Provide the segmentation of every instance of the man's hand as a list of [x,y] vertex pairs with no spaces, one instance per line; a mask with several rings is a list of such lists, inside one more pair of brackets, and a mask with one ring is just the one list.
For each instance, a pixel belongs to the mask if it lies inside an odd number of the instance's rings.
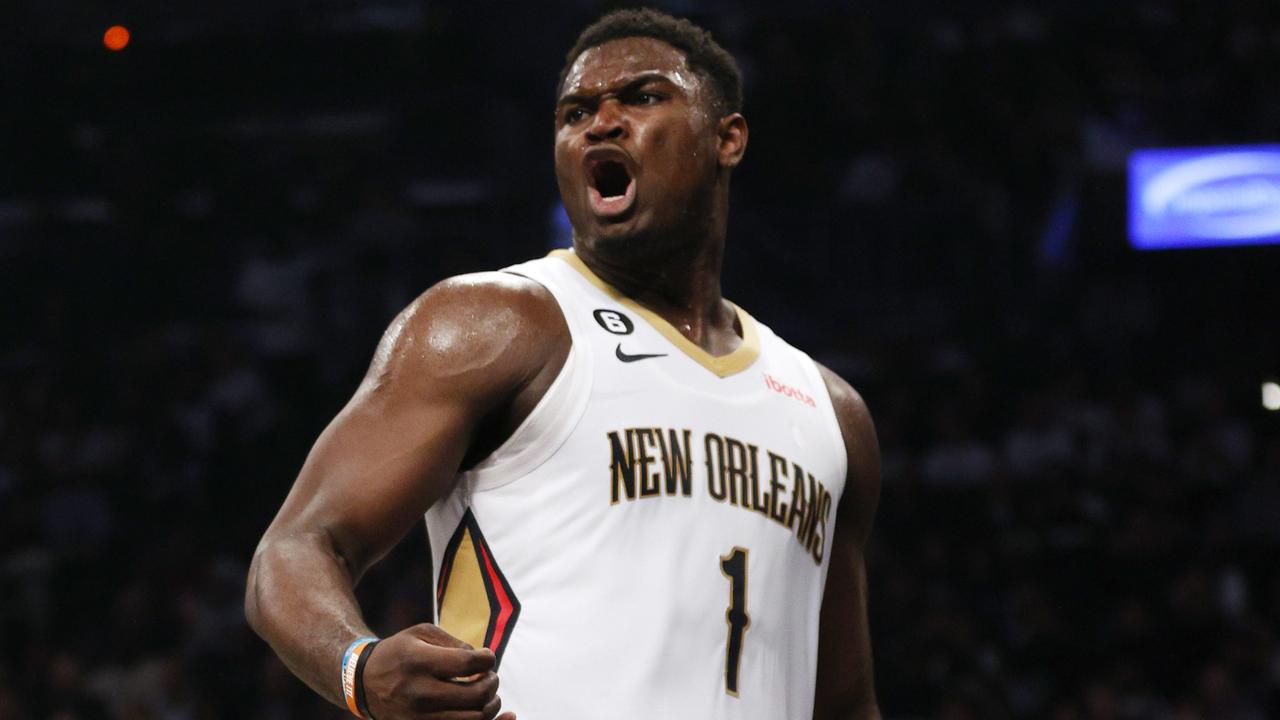
[[[496,662],[496,656],[487,648],[475,649],[432,624],[418,624],[378,642],[364,669],[363,683],[370,714],[377,720],[421,719],[426,720],[493,720],[501,707],[501,699],[497,696],[498,678],[492,670]],[[506,713],[496,720],[515,720],[514,714]]]

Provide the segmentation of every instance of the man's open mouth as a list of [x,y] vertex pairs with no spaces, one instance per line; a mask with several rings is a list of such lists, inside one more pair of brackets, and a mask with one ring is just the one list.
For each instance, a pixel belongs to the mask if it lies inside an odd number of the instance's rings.
[[589,171],[589,198],[592,209],[598,216],[609,217],[620,215],[630,209],[635,197],[635,181],[625,164],[617,160],[605,160],[592,164]]

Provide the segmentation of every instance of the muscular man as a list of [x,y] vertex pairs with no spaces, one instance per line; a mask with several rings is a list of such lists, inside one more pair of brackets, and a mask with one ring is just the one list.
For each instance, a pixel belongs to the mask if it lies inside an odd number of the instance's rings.
[[[319,437],[284,505],[262,540],[250,571],[245,609],[252,624],[300,678],[341,707],[357,685],[357,713],[376,718],[495,718],[500,667],[505,707],[527,720],[877,718],[865,605],[864,550],[879,494],[879,457],[872,422],[861,399],[845,382],[786,343],[719,293],[731,176],[747,146],[740,77],[733,59],[700,28],[650,10],[610,14],[585,30],[566,59],[555,112],[555,161],[559,188],[574,229],[574,248],[497,272],[452,278],[425,292],[392,322],[355,396]],[[437,623],[409,627],[373,645],[351,590],[364,571],[392,548],[425,511],[437,576]]]

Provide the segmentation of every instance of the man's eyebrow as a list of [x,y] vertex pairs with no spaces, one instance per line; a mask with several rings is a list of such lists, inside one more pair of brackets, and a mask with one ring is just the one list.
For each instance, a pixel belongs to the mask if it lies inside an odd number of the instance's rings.
[[667,74],[659,72],[645,72],[626,80],[618,89],[609,88],[599,93],[573,93],[562,96],[557,102],[557,107],[568,104],[589,103],[596,97],[603,94],[621,94],[635,89],[650,82],[663,81],[671,84],[675,84]]

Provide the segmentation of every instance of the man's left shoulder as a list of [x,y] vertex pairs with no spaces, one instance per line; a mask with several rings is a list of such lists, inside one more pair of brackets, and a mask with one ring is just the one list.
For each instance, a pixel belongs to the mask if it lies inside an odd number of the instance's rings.
[[[845,443],[848,461],[845,495],[859,498],[857,502],[848,505],[848,511],[855,512],[858,517],[859,535],[864,537],[869,530],[870,520],[878,501],[880,489],[880,456],[875,426],[865,400],[847,381],[821,363],[814,361],[826,385]],[[846,503],[842,503],[842,510],[846,509]]]
[[814,362],[826,386],[842,430],[848,441],[851,430],[868,430],[874,434],[874,427],[869,410],[862,396],[852,385],[839,375],[821,363],[815,360]]

